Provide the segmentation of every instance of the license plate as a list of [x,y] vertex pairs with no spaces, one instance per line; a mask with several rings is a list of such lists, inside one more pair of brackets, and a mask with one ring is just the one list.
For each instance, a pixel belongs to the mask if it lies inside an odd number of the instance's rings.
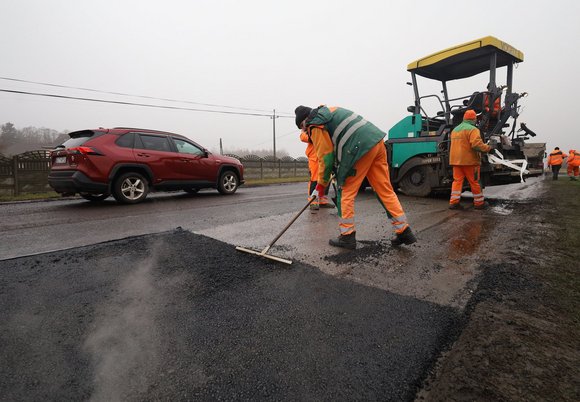
[[66,156],[61,156],[63,157],[56,157],[55,160],[55,164],[62,164],[66,163]]

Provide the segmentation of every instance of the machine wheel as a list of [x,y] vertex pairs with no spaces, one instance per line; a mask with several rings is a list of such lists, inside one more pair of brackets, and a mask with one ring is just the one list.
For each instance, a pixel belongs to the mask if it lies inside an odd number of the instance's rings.
[[228,170],[223,172],[220,176],[217,189],[222,194],[229,195],[235,193],[239,185],[239,181],[237,176],[232,170]]
[[195,194],[199,192],[199,189],[197,188],[187,188],[183,189],[186,193],[191,194]]
[[108,193],[97,194],[91,193],[82,192],[78,194],[83,198],[89,201],[94,202],[99,202],[104,200],[110,196],[110,194]]
[[430,172],[430,168],[424,164],[413,168],[407,172],[400,182],[400,187],[403,193],[410,196],[425,197],[431,193],[431,187],[429,178]]
[[146,198],[149,191],[149,185],[146,178],[142,174],[135,172],[130,172],[120,175],[115,181],[113,187],[113,196],[118,202],[128,204],[133,204],[141,202]]

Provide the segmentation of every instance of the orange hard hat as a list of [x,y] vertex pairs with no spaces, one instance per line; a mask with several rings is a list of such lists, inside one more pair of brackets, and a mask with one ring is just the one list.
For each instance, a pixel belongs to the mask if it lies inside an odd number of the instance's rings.
[[464,113],[463,120],[476,120],[476,116],[477,118],[475,111],[471,109],[469,109]]

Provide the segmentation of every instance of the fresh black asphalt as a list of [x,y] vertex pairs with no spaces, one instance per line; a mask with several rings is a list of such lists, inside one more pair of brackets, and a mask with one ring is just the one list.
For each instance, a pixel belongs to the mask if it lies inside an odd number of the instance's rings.
[[157,235],[143,236],[31,257],[0,261],[0,400],[321,400],[412,400],[420,382],[461,318],[456,310],[406,297],[323,274],[316,268],[296,262],[290,266],[236,251],[233,246],[185,231],[178,230]]

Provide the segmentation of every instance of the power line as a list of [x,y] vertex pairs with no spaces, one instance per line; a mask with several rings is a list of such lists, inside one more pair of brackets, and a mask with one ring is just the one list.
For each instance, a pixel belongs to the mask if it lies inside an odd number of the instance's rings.
[[177,100],[173,99],[141,95],[129,94],[120,92],[106,91],[89,88],[71,86],[59,84],[47,83],[20,79],[7,77],[0,77],[1,80],[3,80],[41,85],[62,88],[74,89],[87,91],[101,93],[125,96],[165,101],[172,102],[193,104],[214,107],[252,111],[270,112],[268,110],[256,109],[216,104],[204,103],[182,100]]
[[[17,94],[37,96],[75,100],[114,104],[136,106],[154,108],[177,110],[181,110],[201,112],[215,113],[237,115],[259,116],[270,117],[273,115],[271,114],[254,113],[214,110],[169,106],[157,105],[109,100],[102,99],[76,97],[52,94],[20,91],[4,89],[0,89],[0,92],[12,93]],[[294,118],[294,116],[284,116],[276,115],[276,117],[289,118]]]
[[[285,137],[291,134],[294,134],[300,132],[300,130],[294,129],[293,130],[281,135],[275,137],[278,139]],[[270,142],[270,140],[266,140],[268,141],[263,141],[254,145],[254,146],[258,146],[264,144],[268,142]]]

